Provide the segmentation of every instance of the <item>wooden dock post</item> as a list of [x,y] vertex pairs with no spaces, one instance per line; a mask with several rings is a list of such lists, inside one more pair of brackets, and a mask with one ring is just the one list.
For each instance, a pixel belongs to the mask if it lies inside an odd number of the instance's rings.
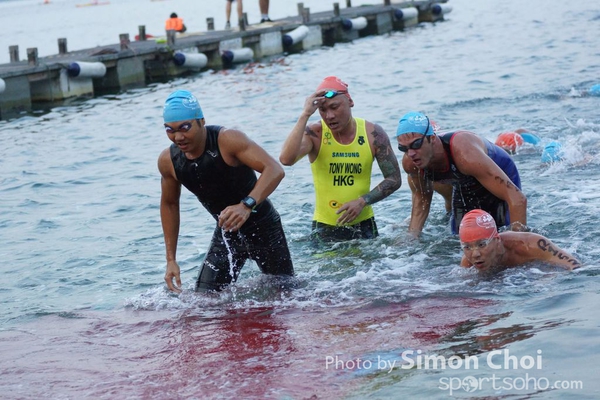
[[13,46],[9,46],[10,62],[13,63],[19,62],[19,50],[18,45],[11,45]]
[[302,17],[303,23],[307,23],[310,22],[310,8],[306,8],[306,6],[303,10]]
[[128,33],[124,33],[119,35],[120,47],[121,50],[125,50],[130,48],[130,42],[129,35]]
[[60,38],[59,37],[58,42],[59,55],[64,55],[68,53],[67,46],[67,39],[65,38]]
[[138,40],[141,41],[146,41],[147,39],[145,25],[139,25],[138,28]]
[[346,7],[348,8],[352,8],[351,0],[346,0]]
[[207,30],[209,31],[213,31],[215,30],[214,19],[215,18],[209,17],[207,19],[206,17],[207,26]]
[[333,3],[334,11],[334,16],[339,17],[340,15],[340,10],[339,3],[337,2],[335,3]]
[[297,5],[298,15],[302,17],[303,15],[304,7],[304,3],[300,2],[301,3],[297,3]]
[[387,6],[391,6],[391,0],[384,0],[384,5]]
[[246,28],[248,24],[247,15],[248,14],[244,12],[242,15],[242,19],[239,20],[239,27],[240,31],[246,31]]
[[38,49],[36,48],[27,48],[27,54],[28,64],[31,65],[38,65]]
[[166,31],[167,40],[167,44],[168,46],[172,46],[175,44],[176,32],[176,31],[171,29]]

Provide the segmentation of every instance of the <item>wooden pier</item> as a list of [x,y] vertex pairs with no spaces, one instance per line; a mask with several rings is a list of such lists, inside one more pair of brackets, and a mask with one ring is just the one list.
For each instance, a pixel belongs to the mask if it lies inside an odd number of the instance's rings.
[[[11,63],[0,65],[0,119],[9,119],[48,105],[79,97],[91,97],[141,87],[154,82],[162,82],[204,70],[228,68],[239,62],[257,61],[268,57],[300,52],[323,46],[333,46],[337,43],[352,41],[370,35],[379,35],[415,26],[422,22],[435,22],[444,19],[444,14],[452,10],[445,1],[407,1],[399,3],[383,0],[381,5],[351,7],[351,0],[346,0],[346,8],[340,9],[338,2],[329,12],[312,13],[298,2],[298,15],[258,25],[243,25],[232,30],[215,31],[211,18],[207,19],[208,31],[188,34],[178,34],[169,30],[163,38],[145,38],[145,26],[139,26],[139,40],[131,41],[128,34],[120,34],[119,43],[83,50],[67,52],[66,39],[58,39],[58,55],[37,58],[37,48],[27,49],[27,60],[20,61],[16,46],[10,47]],[[188,59],[194,62],[185,62],[186,54]]]

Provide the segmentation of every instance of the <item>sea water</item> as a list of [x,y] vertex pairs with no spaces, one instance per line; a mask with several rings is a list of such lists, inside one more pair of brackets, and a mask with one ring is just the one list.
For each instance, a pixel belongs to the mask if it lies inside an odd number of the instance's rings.
[[[444,22],[424,23],[415,28],[220,71],[208,71],[186,78],[32,113],[0,124],[0,255],[3,283],[0,287],[0,387],[4,398],[199,398],[241,398],[264,399],[345,398],[360,399],[478,397],[598,398],[600,388],[595,371],[600,350],[597,338],[600,186],[598,97],[588,96],[587,89],[600,80],[600,53],[597,46],[600,12],[592,2],[455,0]],[[352,114],[378,123],[391,137],[401,115],[410,110],[424,111],[444,129],[467,128],[492,141],[502,132],[524,127],[542,138],[542,144],[555,140],[563,144],[566,159],[548,166],[540,162],[542,147],[524,146],[514,155],[528,200],[528,224],[583,260],[584,267],[572,273],[540,264],[506,271],[486,280],[458,266],[461,254],[457,238],[449,234],[442,198],[436,196],[422,238],[413,242],[406,235],[411,199],[404,172],[402,189],[373,206],[380,231],[379,239],[314,248],[309,241],[314,195],[308,160],[286,168],[286,177],[270,197],[282,217],[297,275],[294,289],[283,288],[280,281],[261,275],[252,261],[245,266],[236,285],[216,295],[194,294],[194,282],[216,224],[190,193],[182,191],[178,256],[184,289],[182,295],[169,294],[164,285],[165,255],[159,214],[160,180],[156,165],[158,154],[170,144],[162,128],[161,109],[167,95],[178,88],[192,90],[200,100],[207,122],[241,129],[276,158],[306,99],[327,75],[337,75],[347,82],[355,104]],[[71,49],[93,47],[109,26],[134,33],[137,25],[152,23],[127,11],[132,6],[142,15],[161,4],[154,27],[160,29],[166,14],[177,10],[193,30],[201,30],[207,10],[223,11],[223,1],[126,1],[93,8],[99,22],[77,27],[82,14],[75,2],[54,1],[48,6],[26,1],[2,2],[2,18],[11,33],[27,19],[22,10],[35,7],[53,24],[46,29],[33,23],[21,28],[35,44],[76,30],[83,41]],[[295,4],[272,4],[272,18],[295,14]],[[374,167],[373,186],[383,178]],[[178,11],[194,5],[197,13]],[[311,9],[330,5],[315,1]],[[258,6],[246,0],[247,10]],[[6,44],[17,44],[13,35]]]

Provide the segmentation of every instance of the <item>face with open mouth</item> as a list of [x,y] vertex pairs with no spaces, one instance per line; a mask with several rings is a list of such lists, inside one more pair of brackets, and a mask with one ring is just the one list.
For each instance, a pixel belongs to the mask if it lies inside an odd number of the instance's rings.
[[500,238],[496,236],[487,239],[483,239],[467,243],[461,242],[461,246],[465,256],[470,263],[480,272],[489,272],[498,266],[498,259]]
[[353,104],[351,99],[345,95],[346,91],[338,91],[328,90],[323,96],[324,99],[319,106],[319,112],[322,119],[333,133],[342,134],[347,128],[351,122],[352,119],[351,108]]

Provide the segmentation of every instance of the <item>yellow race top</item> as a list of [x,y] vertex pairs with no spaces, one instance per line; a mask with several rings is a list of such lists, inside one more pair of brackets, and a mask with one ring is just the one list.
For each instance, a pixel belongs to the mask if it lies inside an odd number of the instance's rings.
[[[315,161],[311,163],[316,198],[314,215],[313,219],[318,222],[335,226],[337,219],[341,216],[336,214],[337,210],[345,203],[356,199],[370,191],[370,185],[373,156],[368,140],[364,119],[355,118],[356,126],[356,134],[352,143],[345,145],[336,141],[331,131],[321,119],[322,131],[322,140],[320,149]],[[371,206],[367,205],[352,223],[353,225],[375,216]]]

